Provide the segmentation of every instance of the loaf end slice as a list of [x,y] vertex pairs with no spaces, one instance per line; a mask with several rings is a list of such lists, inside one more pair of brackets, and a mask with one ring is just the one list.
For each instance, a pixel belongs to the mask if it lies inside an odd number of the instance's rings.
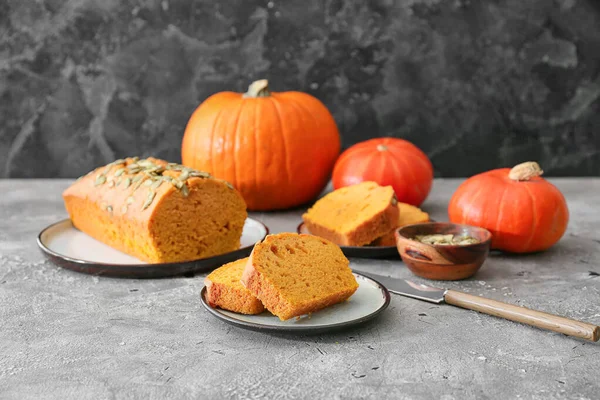
[[247,289],[240,282],[243,272],[249,258],[244,258],[227,264],[215,270],[206,277],[204,281],[206,288],[206,299],[210,306],[214,308],[219,308],[243,314],[261,314],[264,310],[264,305]]

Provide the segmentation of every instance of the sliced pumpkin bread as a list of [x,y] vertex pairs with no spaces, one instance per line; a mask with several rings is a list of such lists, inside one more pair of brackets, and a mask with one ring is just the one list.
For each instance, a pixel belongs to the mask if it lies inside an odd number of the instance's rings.
[[349,266],[349,262],[337,245],[325,239],[312,235],[289,233],[282,233],[268,236],[263,242],[256,244],[249,258],[241,279],[243,285],[262,302],[266,309],[283,320],[315,312],[331,305],[345,301],[357,290],[358,284]]
[[214,308],[219,308],[243,314],[259,314],[264,311],[264,307],[260,300],[253,296],[250,291],[243,286],[240,281],[243,272],[249,258],[244,258],[239,260],[226,264],[210,273],[205,279],[204,283],[206,287],[206,299],[210,306]]
[[327,239],[339,245],[346,246],[362,246],[370,243],[394,229],[398,220],[398,210],[396,198],[392,186],[380,186],[374,182],[363,182],[358,184],[338,189],[326,195],[315,203],[303,216],[303,220],[310,233]]
[[375,246],[396,246],[395,231],[399,228],[407,225],[430,221],[429,220],[429,214],[417,207],[406,203],[399,202],[397,206],[399,210],[399,215],[397,225],[393,229],[383,236],[375,240],[372,244]]

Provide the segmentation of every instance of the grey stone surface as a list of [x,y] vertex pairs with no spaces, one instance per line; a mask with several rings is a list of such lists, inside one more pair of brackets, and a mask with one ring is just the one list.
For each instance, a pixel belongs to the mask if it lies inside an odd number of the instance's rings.
[[[295,398],[494,399],[597,399],[600,392],[600,344],[587,342],[446,305],[439,306],[394,295],[389,309],[372,323],[340,333],[311,336],[270,335],[236,328],[217,320],[202,307],[198,297],[204,277],[140,280],[100,278],[64,270],[46,261],[37,248],[35,238],[42,228],[66,216],[59,194],[70,182],[65,180],[0,180],[0,399],[65,399],[263,398],[276,399]],[[545,253],[525,256],[491,255],[474,279],[447,283],[447,287],[565,316],[600,324],[600,239],[597,206],[600,202],[600,179],[558,179],[554,181],[566,195],[571,213],[570,227],[561,242]],[[432,194],[423,207],[437,220],[446,220],[446,204],[459,180],[436,180]],[[364,270],[417,280],[400,261],[352,259],[353,265]],[[300,210],[281,213],[254,214],[275,232],[294,230],[300,218]]]
[[76,177],[98,166],[125,155],[156,156],[178,162],[184,126],[195,107],[212,93],[224,90],[244,91],[251,80],[267,77],[275,90],[302,90],[317,96],[330,108],[340,128],[345,147],[370,137],[391,136],[407,138],[423,149],[432,159],[438,177],[465,176],[500,166],[510,166],[533,157],[552,175],[600,175],[600,6],[597,0],[474,1],[404,0],[347,1],[187,0],[0,0],[0,177]]

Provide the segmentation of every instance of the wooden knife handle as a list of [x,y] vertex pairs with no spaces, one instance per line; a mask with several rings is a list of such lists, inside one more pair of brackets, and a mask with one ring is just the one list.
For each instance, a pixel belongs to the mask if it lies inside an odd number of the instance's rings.
[[448,290],[445,295],[445,302],[463,308],[468,309],[522,323],[537,327],[597,342],[600,337],[600,327],[598,326],[530,309],[456,291]]

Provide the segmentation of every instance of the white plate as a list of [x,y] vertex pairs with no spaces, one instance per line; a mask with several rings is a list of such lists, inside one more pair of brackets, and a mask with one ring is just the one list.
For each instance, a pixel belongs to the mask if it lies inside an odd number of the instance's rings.
[[150,264],[123,253],[99,241],[76,229],[68,218],[47,227],[38,235],[38,245],[47,257],[62,267],[90,274],[101,275],[119,276],[133,278],[151,278],[189,274],[211,270],[224,264],[249,255],[255,243],[264,239],[269,232],[267,226],[256,220],[247,217],[243,230],[240,249],[222,255],[186,262],[172,263]]
[[387,289],[375,280],[360,274],[354,273],[358,283],[359,287],[348,301],[334,305],[314,313],[309,316],[303,316],[298,319],[293,318],[284,322],[267,311],[257,315],[247,315],[235,313],[217,308],[212,308],[205,299],[206,287],[202,289],[200,297],[203,305],[211,314],[228,323],[244,328],[261,331],[292,332],[306,334],[320,333],[326,331],[341,329],[363,323],[374,318],[388,307],[390,300],[390,295]]

